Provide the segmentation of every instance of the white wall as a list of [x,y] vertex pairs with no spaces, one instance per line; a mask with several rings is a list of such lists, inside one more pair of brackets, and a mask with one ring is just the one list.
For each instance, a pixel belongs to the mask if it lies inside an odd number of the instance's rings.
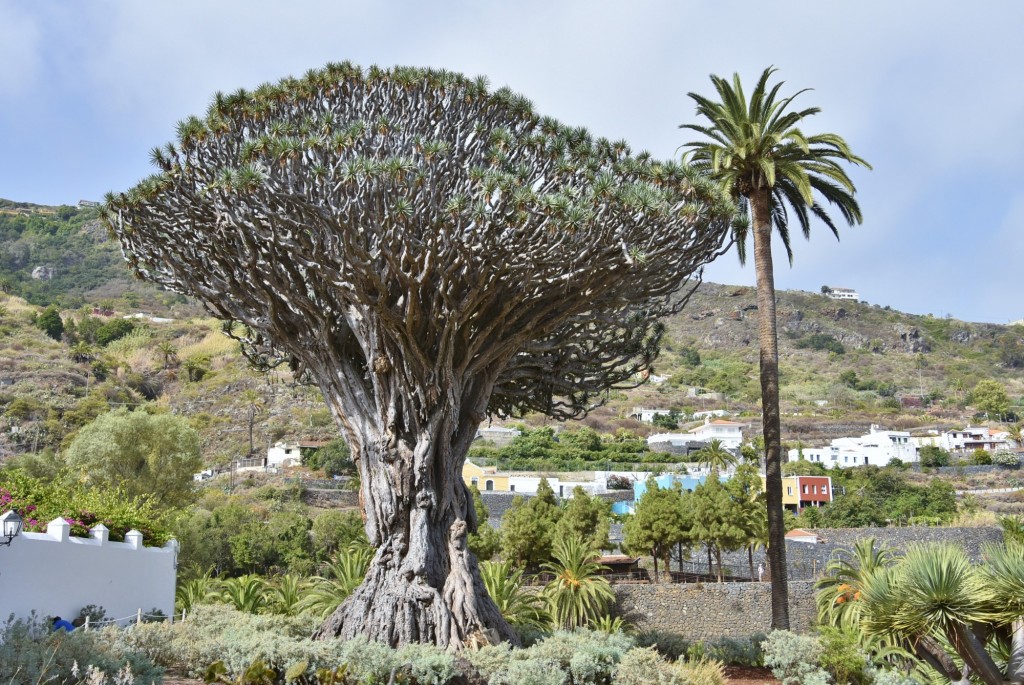
[[78,616],[80,609],[89,604],[102,606],[110,618],[134,617],[140,608],[145,614],[155,607],[170,617],[174,610],[176,574],[177,541],[170,541],[162,548],[143,547],[142,533],[133,530],[126,535],[126,542],[107,541],[108,530],[101,525],[95,527],[89,539],[68,536],[70,526],[61,518],[49,523],[46,533],[23,532],[8,546],[0,547],[0,616],[4,621],[12,613],[19,618],[26,618],[33,610],[41,617],[57,615],[70,620]]

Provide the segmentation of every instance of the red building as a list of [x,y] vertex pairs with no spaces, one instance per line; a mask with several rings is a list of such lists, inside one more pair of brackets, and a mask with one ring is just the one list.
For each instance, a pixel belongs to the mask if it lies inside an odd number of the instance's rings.
[[818,476],[796,476],[792,478],[796,483],[797,515],[806,507],[819,507],[832,501],[832,486],[830,477]]

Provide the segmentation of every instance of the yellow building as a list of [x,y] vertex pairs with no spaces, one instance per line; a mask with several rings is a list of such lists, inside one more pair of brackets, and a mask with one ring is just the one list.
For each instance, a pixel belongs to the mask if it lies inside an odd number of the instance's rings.
[[[799,489],[799,481],[797,476],[783,476],[782,482],[783,508],[790,509],[796,511],[800,508]],[[766,490],[766,477],[761,474],[762,491]]]
[[467,486],[474,485],[481,491],[487,491],[510,492],[510,478],[508,474],[501,474],[497,473],[496,467],[481,467],[467,460],[463,465],[462,474],[463,479]]

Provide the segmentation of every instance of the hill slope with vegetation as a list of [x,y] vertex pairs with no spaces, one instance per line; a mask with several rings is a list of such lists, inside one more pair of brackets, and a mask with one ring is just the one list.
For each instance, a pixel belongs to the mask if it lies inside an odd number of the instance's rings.
[[[261,375],[249,369],[234,343],[191,301],[132,279],[117,248],[98,224],[95,208],[43,207],[0,200],[0,428],[0,455],[60,449],[86,423],[110,408],[151,404],[185,415],[200,432],[206,462],[225,461],[283,438],[329,439],[337,433],[317,391],[296,385],[286,369]],[[865,429],[871,422],[897,427],[965,424],[979,411],[997,410],[1006,419],[1020,413],[1024,382],[1024,326],[1004,326],[906,314],[881,305],[832,300],[819,293],[785,291],[778,294],[784,433],[788,440],[816,441]],[[752,288],[702,283],[681,313],[667,320],[657,377],[635,389],[612,392],[607,403],[584,421],[601,434],[627,428],[642,437],[659,429],[629,418],[635,405],[692,411],[728,408],[756,425],[758,396],[755,292]],[[993,379],[1007,392],[1005,406],[991,407],[971,395],[979,381]],[[524,417],[528,424],[542,423],[541,417]],[[694,393],[694,386],[723,396]]]

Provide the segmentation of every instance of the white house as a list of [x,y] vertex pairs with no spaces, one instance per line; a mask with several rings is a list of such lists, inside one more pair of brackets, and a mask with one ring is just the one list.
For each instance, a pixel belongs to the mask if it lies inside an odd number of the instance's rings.
[[282,467],[299,465],[301,462],[300,446],[296,443],[277,442],[274,446],[268,448],[266,463],[266,467]]
[[868,434],[860,437],[847,437],[834,439],[828,447],[791,449],[788,454],[790,461],[805,460],[822,464],[826,467],[838,466],[842,468],[867,465],[886,466],[894,457],[908,464],[918,461],[918,448],[911,439],[909,432],[881,430],[878,426],[872,425]]
[[1013,448],[1007,432],[985,427],[979,427],[967,426],[966,428],[946,431],[939,434],[912,438],[918,447],[931,446],[937,446],[951,452],[969,452],[979,449],[990,451]]
[[824,294],[831,299],[842,300],[850,300],[860,302],[859,294],[854,289],[839,287],[829,287]]
[[705,421],[705,423],[689,431],[690,439],[705,442],[713,440],[719,440],[725,449],[739,449],[743,441],[742,429],[744,424],[722,419],[711,420],[709,416]]
[[668,409],[660,409],[640,407],[634,407],[630,416],[637,419],[642,422],[647,423],[653,423],[655,416],[667,416],[671,414],[672,410]]

